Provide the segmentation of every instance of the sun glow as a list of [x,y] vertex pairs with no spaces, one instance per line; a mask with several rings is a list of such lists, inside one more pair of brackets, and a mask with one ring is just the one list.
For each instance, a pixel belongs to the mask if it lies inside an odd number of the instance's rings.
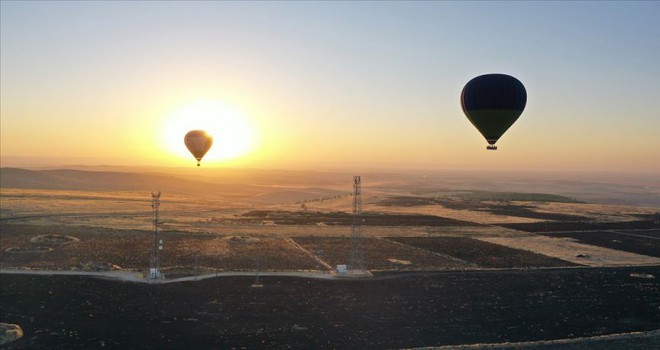
[[221,101],[200,101],[186,105],[174,111],[166,120],[163,134],[163,142],[168,151],[181,157],[194,161],[194,157],[189,152],[184,143],[184,137],[190,130],[204,130],[213,137],[213,145],[204,158],[202,163],[234,159],[250,153],[255,148],[255,135],[254,130],[248,119],[232,106]]

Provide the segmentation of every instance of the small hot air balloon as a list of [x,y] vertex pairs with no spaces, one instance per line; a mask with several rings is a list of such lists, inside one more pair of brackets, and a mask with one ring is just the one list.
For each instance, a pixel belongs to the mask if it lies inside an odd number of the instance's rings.
[[206,132],[202,130],[192,130],[185,135],[184,140],[185,144],[188,149],[197,160],[197,166],[200,166],[200,161],[211,147],[213,142],[213,138]]
[[487,150],[496,150],[495,142],[509,129],[522,113],[526,105],[527,97],[525,88],[519,80],[511,76],[503,74],[486,74],[474,78],[467,83],[461,92],[461,103],[463,111],[470,121],[486,139],[489,144]]

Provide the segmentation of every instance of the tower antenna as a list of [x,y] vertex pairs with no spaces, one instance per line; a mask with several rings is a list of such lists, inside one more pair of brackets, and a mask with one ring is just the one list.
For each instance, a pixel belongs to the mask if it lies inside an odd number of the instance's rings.
[[352,228],[350,246],[349,263],[348,270],[354,273],[359,273],[364,272],[364,252],[361,234],[362,216],[361,218],[362,209],[361,186],[361,176],[354,176],[353,187],[353,197]]
[[152,208],[153,230],[153,241],[150,258],[150,279],[156,279],[160,278],[160,252],[163,248],[163,242],[160,238],[159,231],[159,211],[161,191],[151,193],[152,199]]

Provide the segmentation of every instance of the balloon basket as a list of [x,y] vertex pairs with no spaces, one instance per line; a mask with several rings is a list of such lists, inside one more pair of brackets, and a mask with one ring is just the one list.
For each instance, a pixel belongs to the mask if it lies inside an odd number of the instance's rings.
[[497,146],[493,145],[488,145],[487,148],[487,150],[497,150]]

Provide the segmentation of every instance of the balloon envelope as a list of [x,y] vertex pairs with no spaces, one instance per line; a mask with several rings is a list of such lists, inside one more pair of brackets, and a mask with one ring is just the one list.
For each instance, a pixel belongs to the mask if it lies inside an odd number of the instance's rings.
[[[503,134],[509,129],[522,113],[526,105],[527,97],[525,88],[519,80],[511,76],[503,74],[486,74],[474,78],[467,83],[461,92],[461,105],[466,116],[484,137],[489,144],[494,145]],[[489,149],[496,149],[493,145]]]
[[198,166],[200,165],[199,163],[204,156],[211,147],[213,142],[213,138],[209,134],[202,130],[192,130],[186,134],[184,138],[184,142],[186,146],[191,153],[198,161]]

